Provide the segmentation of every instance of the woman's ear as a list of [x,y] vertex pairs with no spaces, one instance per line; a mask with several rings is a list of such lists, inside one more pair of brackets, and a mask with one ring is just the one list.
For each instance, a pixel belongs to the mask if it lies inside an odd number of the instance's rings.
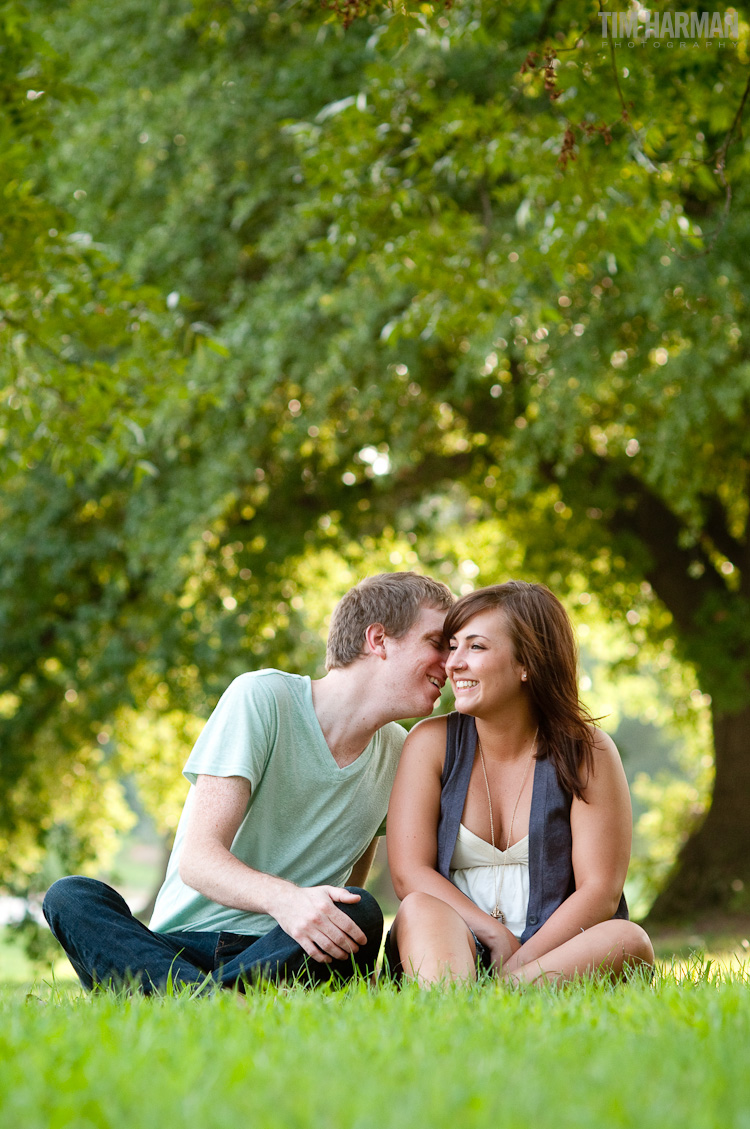
[[386,631],[383,625],[379,623],[375,623],[368,626],[365,632],[365,639],[366,645],[365,650],[367,654],[373,654],[382,659],[386,659]]

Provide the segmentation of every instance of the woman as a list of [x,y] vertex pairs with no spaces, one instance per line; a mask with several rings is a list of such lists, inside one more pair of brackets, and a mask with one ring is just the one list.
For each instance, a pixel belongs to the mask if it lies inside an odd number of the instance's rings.
[[543,585],[513,581],[474,592],[455,603],[444,624],[451,651],[445,667],[456,697],[456,713],[423,721],[412,730],[405,744],[389,807],[387,841],[393,884],[402,901],[389,940],[391,962],[425,986],[443,980],[475,980],[478,963],[515,982],[560,982],[601,970],[619,976],[627,966],[653,964],[653,950],[645,930],[629,921],[622,891],[629,860],[632,826],[629,790],[613,740],[596,728],[578,698],[575,642],[568,617],[558,599]]

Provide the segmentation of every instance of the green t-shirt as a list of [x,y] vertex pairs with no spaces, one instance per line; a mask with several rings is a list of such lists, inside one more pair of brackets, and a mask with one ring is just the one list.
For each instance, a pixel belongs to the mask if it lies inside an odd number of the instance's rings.
[[[250,782],[251,794],[247,812],[231,846],[231,853],[256,870],[286,879],[300,886],[344,885],[354,865],[376,834],[386,814],[391,788],[406,732],[400,725],[391,722],[379,730],[355,762],[339,769],[326,742],[313,708],[311,679],[270,669],[240,675],[226,690],[202,732],[183,771],[192,785],[200,774],[223,777],[242,776]],[[157,932],[203,931],[263,935],[277,924],[269,915],[244,912],[217,904],[184,884],[179,875],[179,859],[195,791],[191,787],[180,821],[165,881],[158,896],[150,925]]]

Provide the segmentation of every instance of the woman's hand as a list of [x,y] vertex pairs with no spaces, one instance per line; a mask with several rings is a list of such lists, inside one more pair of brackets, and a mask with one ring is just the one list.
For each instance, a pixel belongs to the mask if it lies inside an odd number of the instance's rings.
[[486,929],[476,933],[477,937],[489,952],[492,966],[500,970],[514,953],[520,948],[520,942],[505,925],[490,916],[488,920],[492,923]]

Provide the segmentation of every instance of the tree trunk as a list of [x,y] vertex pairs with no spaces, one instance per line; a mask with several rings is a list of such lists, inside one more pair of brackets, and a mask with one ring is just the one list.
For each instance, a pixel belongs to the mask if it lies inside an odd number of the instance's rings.
[[648,915],[648,922],[661,923],[683,920],[707,913],[729,914],[749,911],[750,901],[750,705],[733,714],[714,713],[713,728],[716,763],[716,777],[711,805],[702,823],[684,844],[665,887],[654,903]]

